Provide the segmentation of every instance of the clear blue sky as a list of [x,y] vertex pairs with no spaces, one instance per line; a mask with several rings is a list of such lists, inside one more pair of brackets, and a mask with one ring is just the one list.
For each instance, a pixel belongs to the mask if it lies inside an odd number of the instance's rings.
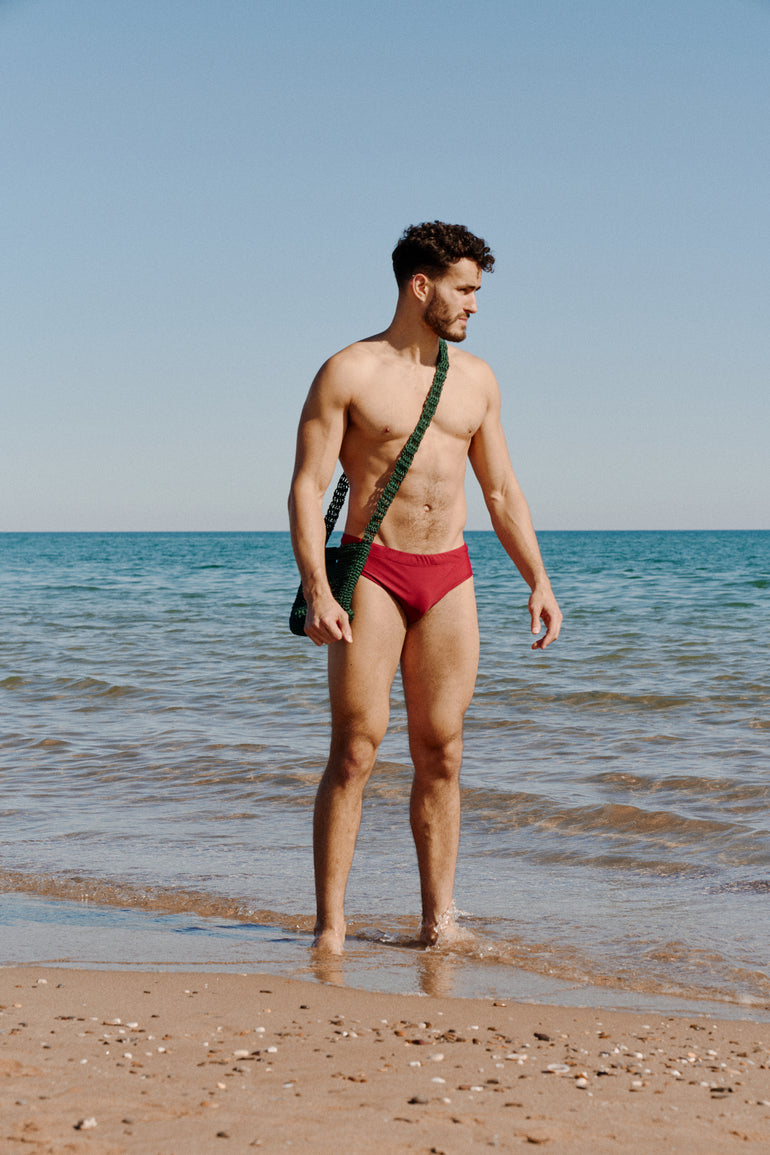
[[[770,3],[753,0],[387,0],[0,0],[0,132],[3,172],[0,224],[0,530],[283,529],[298,413],[313,373],[329,353],[388,324],[395,299],[389,254],[404,225],[434,218],[465,223],[491,243],[498,267],[485,281],[466,347],[489,361],[500,379],[510,451],[540,529],[770,527]],[[489,527],[475,481],[469,477],[470,528]]]

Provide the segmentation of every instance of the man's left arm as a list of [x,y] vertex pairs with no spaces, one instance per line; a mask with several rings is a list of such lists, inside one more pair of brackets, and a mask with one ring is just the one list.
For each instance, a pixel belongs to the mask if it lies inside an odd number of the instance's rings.
[[495,533],[530,588],[529,608],[532,634],[537,635],[545,622],[546,634],[533,643],[532,649],[544,649],[558,638],[562,615],[552,589],[541,555],[527,502],[513,471],[500,417],[500,391],[491,370],[482,362],[479,372],[483,376],[488,403],[484,419],[472,439],[469,449],[469,460],[481,487]]

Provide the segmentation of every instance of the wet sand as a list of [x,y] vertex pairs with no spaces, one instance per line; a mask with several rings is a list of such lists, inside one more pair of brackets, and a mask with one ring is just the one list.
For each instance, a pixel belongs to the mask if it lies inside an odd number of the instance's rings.
[[767,1151],[770,1144],[770,1024],[473,1000],[382,994],[264,975],[90,971],[27,967],[0,969],[0,1151],[5,1152],[196,1155],[292,1150],[318,1154],[405,1152],[457,1155],[494,1146],[506,1151],[536,1147],[569,1155],[625,1151],[691,1155]]

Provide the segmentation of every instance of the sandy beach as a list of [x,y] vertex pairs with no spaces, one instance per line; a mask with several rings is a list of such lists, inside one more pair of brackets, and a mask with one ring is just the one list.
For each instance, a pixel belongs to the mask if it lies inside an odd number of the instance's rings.
[[250,1151],[359,1152],[414,1152],[453,1155],[489,1147],[511,1150],[533,1146],[569,1154],[632,1151],[712,1155],[716,1152],[766,1152],[770,1141],[770,1025],[645,1013],[624,1013],[512,1003],[370,993],[329,984],[258,975],[70,970],[29,967],[0,970],[0,1068],[2,1104],[1,1152],[185,1155]]

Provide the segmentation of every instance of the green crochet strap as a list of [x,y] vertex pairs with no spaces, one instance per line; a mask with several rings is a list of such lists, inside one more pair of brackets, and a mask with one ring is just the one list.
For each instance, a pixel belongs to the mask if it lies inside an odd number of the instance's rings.
[[349,482],[344,472],[343,472],[338,482],[324,518],[326,529],[326,542],[328,543],[346,496],[349,486]]
[[446,342],[440,338],[438,359],[431,388],[425,401],[419,421],[400,453],[389,479],[379,499],[374,512],[364,532],[337,598],[338,602],[349,612],[354,588],[366,563],[371,543],[410,466],[421,441],[435,413],[447,373],[449,361]]

